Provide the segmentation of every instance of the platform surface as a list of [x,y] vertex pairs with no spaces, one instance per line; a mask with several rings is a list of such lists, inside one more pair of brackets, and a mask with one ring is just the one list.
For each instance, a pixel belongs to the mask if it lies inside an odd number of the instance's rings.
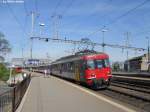
[[115,103],[112,102],[114,101],[109,101],[107,98],[105,102],[105,98],[102,96],[98,96],[92,93],[90,94],[87,92],[84,92],[84,89],[87,91],[86,88],[78,86],[82,89],[81,90],[73,86],[70,85],[74,85],[77,86],[79,85],[72,84],[63,80],[52,76],[48,78],[44,78],[44,76],[39,74],[36,74],[36,76],[32,78],[30,85],[25,96],[24,97],[24,101],[22,101],[17,111],[24,112],[130,112],[135,112],[134,110],[127,107],[123,105]]

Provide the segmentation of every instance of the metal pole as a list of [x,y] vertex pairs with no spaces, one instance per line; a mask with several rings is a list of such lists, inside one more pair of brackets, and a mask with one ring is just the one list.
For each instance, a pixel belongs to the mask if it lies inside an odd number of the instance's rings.
[[34,12],[31,12],[32,25],[31,34],[32,37],[34,33],[34,14],[35,16]]
[[102,41],[103,53],[105,51],[104,46],[105,48],[104,43],[104,32],[106,31],[102,31]]
[[32,49],[33,39],[31,37],[30,40],[31,38],[30,43],[30,57],[32,60]]
[[148,47],[147,45],[148,53],[148,59],[147,57],[148,61],[149,63],[150,57],[150,53],[149,49],[150,51],[149,41],[149,37],[146,37],[148,42]]
[[104,28],[102,30],[102,49],[104,53],[105,51],[105,47],[104,38],[104,34],[107,30],[108,31],[105,27],[104,25]]
[[61,15],[54,15],[52,16],[53,20],[53,37],[54,39],[58,39],[59,37],[59,23],[60,25],[59,20],[61,19]]
[[42,37],[42,27],[40,22],[40,37]]
[[[31,30],[31,37],[33,37],[34,35],[34,19],[35,13],[33,12],[31,12],[31,21],[32,19],[31,23],[32,21],[31,25],[32,23]],[[33,42],[33,40],[34,39],[30,38],[31,39],[30,42],[30,57],[32,60],[32,50],[33,44],[32,46]]]
[[43,29],[41,28],[44,28],[45,24],[43,23],[41,23],[39,24],[40,28],[40,37],[42,37],[42,33]]
[[10,67],[10,75],[9,76],[10,84],[11,86],[11,82],[12,74],[12,67]]
[[[130,68],[129,63],[129,53],[128,48],[127,49],[127,56],[126,54],[127,58],[127,70],[128,72]],[[127,32],[126,35],[126,47],[128,47],[129,47],[129,32]]]

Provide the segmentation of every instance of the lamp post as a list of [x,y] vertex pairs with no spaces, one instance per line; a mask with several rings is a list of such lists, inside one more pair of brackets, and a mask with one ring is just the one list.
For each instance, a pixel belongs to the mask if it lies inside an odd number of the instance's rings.
[[40,36],[42,36],[42,27],[46,26],[45,25],[44,23],[39,23],[40,29]]
[[105,26],[102,30],[102,45],[103,51],[104,53],[105,49],[104,36],[105,32],[109,31],[106,29],[105,30]]

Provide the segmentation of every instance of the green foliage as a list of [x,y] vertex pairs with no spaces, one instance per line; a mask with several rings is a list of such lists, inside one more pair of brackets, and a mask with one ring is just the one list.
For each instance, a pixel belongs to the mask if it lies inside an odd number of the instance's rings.
[[120,69],[120,67],[119,62],[116,62],[112,64],[112,67],[113,71],[119,71]]
[[7,39],[5,39],[5,35],[1,32],[0,33],[0,51],[1,57],[2,59],[4,54],[5,55],[11,51],[11,48],[9,43]]
[[7,79],[8,81],[9,75],[9,71],[5,66],[4,64],[0,63],[0,80],[6,81]]
[[[5,39],[5,35],[1,32],[0,33],[0,62],[4,62],[5,58],[4,60],[4,55],[5,55],[11,51],[11,48],[9,43],[7,39]],[[7,79],[8,81],[9,75],[9,71],[5,66],[4,64],[0,63],[0,80],[6,81]]]

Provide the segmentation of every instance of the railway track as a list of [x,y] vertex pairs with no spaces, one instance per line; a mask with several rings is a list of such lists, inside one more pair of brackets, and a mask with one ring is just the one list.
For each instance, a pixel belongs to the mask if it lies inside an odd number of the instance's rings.
[[115,81],[111,83],[111,86],[115,86],[124,88],[137,91],[150,94],[150,87],[142,85],[138,85],[124,82],[122,82]]
[[143,77],[139,78],[137,77],[133,77],[119,76],[115,76],[113,77],[111,82],[113,82],[123,84],[127,83],[127,84],[132,86],[139,87],[143,88],[150,89],[150,78],[141,78]]
[[100,93],[108,96],[121,101],[122,102],[124,102],[134,106],[140,109],[142,110],[140,111],[146,112],[150,112],[150,89],[147,88],[149,87],[145,87],[145,88],[141,86],[141,87],[135,85],[122,82],[121,84],[121,82],[117,83],[112,82],[109,88],[103,91],[97,91]]
[[148,93],[143,92],[135,90],[135,89],[128,88],[126,87],[122,87],[114,85],[113,85],[109,87],[108,90],[117,92],[121,94],[127,95],[127,96],[136,98],[137,99],[141,99],[141,100],[150,102],[150,94]]

